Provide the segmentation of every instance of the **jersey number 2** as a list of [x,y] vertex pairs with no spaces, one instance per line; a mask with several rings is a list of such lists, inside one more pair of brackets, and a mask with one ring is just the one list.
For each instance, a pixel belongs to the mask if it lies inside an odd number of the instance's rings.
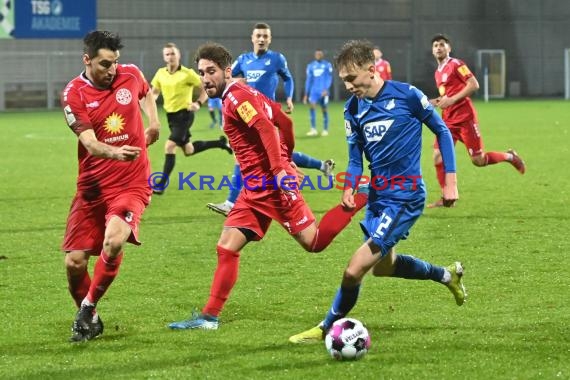
[[385,213],[383,213],[380,218],[380,225],[379,223],[377,230],[376,228],[375,234],[379,236],[384,236],[385,233],[392,221],[392,218]]

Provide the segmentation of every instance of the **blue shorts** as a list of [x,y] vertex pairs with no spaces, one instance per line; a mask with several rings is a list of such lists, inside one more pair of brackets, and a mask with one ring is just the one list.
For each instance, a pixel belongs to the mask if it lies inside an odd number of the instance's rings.
[[208,108],[211,109],[221,109],[222,107],[222,99],[220,98],[209,98],[208,101]]
[[425,198],[420,197],[417,199],[407,200],[377,200],[368,206],[364,220],[360,222],[361,227],[366,237],[372,239],[373,243],[380,247],[382,257],[386,255],[400,240],[407,238],[410,230],[422,213],[424,208]]
[[323,107],[327,106],[329,102],[329,96],[321,96],[322,92],[311,92],[308,97],[308,100],[310,104],[318,104]]

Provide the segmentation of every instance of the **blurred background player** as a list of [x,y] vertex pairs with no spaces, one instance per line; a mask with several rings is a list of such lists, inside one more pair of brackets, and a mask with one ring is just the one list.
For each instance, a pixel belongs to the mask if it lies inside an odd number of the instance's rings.
[[196,62],[205,89],[210,97],[223,97],[224,131],[228,136],[238,162],[248,183],[239,195],[234,208],[225,221],[216,249],[218,259],[208,301],[201,312],[194,313],[189,319],[169,324],[170,329],[197,329],[216,330],[220,324],[218,318],[237,280],[241,250],[250,242],[262,240],[273,220],[282,225],[292,237],[308,252],[321,252],[349,223],[353,215],[365,205],[367,196],[359,193],[352,204],[337,205],[325,214],[318,225],[313,214],[296,185],[296,172],[290,160],[295,141],[292,121],[281,108],[280,104],[271,100],[260,92],[243,83],[232,79],[231,70],[232,57],[228,50],[218,44],[211,43],[200,46],[196,54]]
[[208,107],[209,113],[211,120],[209,127],[211,129],[215,128],[217,125],[221,130],[222,126],[222,102],[221,98],[208,98]]
[[380,74],[380,77],[384,80],[392,80],[392,72],[390,63],[386,60],[382,58],[383,54],[379,47],[374,47],[374,53],[375,61],[374,63],[376,71]]
[[[477,80],[468,67],[462,60],[450,57],[451,47],[449,38],[442,34],[437,34],[432,39],[432,53],[438,64],[435,74],[435,80],[440,96],[429,101],[442,109],[442,118],[451,132],[454,143],[459,140],[464,143],[473,164],[479,167],[496,164],[502,162],[509,162],[520,174],[525,174],[525,163],[512,148],[504,152],[485,152],[478,124],[477,113],[469,96],[480,88]],[[438,141],[434,141],[434,163],[439,184],[443,189],[444,179],[444,172]],[[428,208],[441,207],[444,202],[440,199],[428,206]]]
[[[122,44],[119,36],[107,31],[94,31],[85,35],[83,61],[85,70],[68,84],[62,94],[61,103],[68,126],[78,137],[78,152],[79,172],[77,180],[77,191],[71,205],[62,249],[66,252],[65,261],[69,290],[79,309],[73,322],[71,342],[79,342],[92,339],[103,333],[103,324],[96,310],[96,306],[117,275],[123,258],[123,247],[127,241],[139,246],[138,229],[141,216],[149,202],[152,193],[148,183],[150,168],[146,147],[158,139],[160,126],[156,104],[148,84],[141,71],[134,64],[122,65],[118,64]],[[91,279],[88,272],[89,259],[91,255],[98,256]],[[149,126],[145,131],[139,101],[141,101],[149,121]]]
[[[291,113],[294,107],[292,98],[294,90],[294,80],[288,68],[285,56],[278,52],[269,49],[272,40],[270,26],[265,23],[258,23],[254,25],[251,39],[253,46],[253,51],[240,55],[232,65],[232,76],[244,78],[248,85],[256,89],[272,100],[276,99],[276,91],[280,76],[283,81],[286,97],[287,108],[285,112]],[[242,188],[242,178],[239,165],[235,164],[232,179],[232,186],[227,199],[221,203],[208,203],[207,207],[212,210],[223,215],[227,216],[231,210]],[[293,161],[297,167],[318,169],[327,177],[331,175],[335,165],[333,159],[321,160],[300,152],[293,152]]]
[[[225,149],[231,155],[232,151],[227,143],[227,139],[223,135],[217,140],[192,142],[190,129],[195,117],[194,112],[198,111],[208,98],[201,86],[199,75],[192,69],[180,64],[181,54],[175,43],[167,43],[163,48],[163,56],[166,66],[157,70],[151,82],[153,95],[156,100],[161,93],[164,101],[163,107],[166,112],[170,134],[164,145],[165,157],[163,173],[168,179],[173,170],[176,159],[176,148],[180,147],[186,157],[213,148]],[[163,194],[167,184],[155,183],[153,187],[153,192],[158,195]],[[199,95],[196,101],[192,101],[194,88],[199,88]]]
[[328,107],[333,68],[331,63],[324,59],[324,53],[322,49],[317,49],[314,54],[315,59],[307,65],[306,71],[305,92],[303,99],[304,104],[309,104],[310,120],[310,131],[306,134],[309,136],[318,136],[316,125],[316,108],[317,104],[321,107],[323,119],[323,130],[320,136],[328,136],[329,118],[328,111]]
[[[352,94],[344,106],[344,123],[347,130],[349,161],[342,204],[349,205],[354,201],[353,193],[363,172],[363,154],[369,162],[370,178],[379,178],[371,183],[367,210],[361,226],[368,239],[354,253],[343,274],[342,281],[324,321],[314,328],[290,337],[291,343],[303,343],[323,340],[324,335],[335,321],[347,315],[356,304],[363,278],[368,273],[377,276],[424,280],[429,280],[446,285],[460,307],[464,302],[466,294],[462,283],[463,267],[458,261],[447,267],[440,267],[410,255],[396,254],[395,247],[399,241],[407,238],[412,227],[423,212],[426,196],[420,165],[423,122],[434,133],[441,145],[445,172],[444,200],[446,206],[451,206],[458,197],[454,148],[450,132],[425,95],[416,88],[406,83],[383,80],[374,65],[373,45],[367,41],[349,41],[340,50],[335,60],[336,69],[347,90]],[[398,186],[394,184],[398,177]]]

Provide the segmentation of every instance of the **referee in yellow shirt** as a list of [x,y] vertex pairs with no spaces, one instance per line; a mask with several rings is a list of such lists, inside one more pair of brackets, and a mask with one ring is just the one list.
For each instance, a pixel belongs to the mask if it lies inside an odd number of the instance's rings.
[[[163,107],[167,114],[168,125],[170,130],[170,135],[165,144],[165,159],[163,173],[169,178],[175,164],[177,146],[181,148],[187,157],[212,148],[221,148],[231,154],[233,153],[225,137],[223,135],[217,140],[191,142],[190,128],[194,120],[194,112],[198,111],[208,98],[201,85],[200,77],[195,71],[180,64],[181,54],[175,43],[167,43],[163,48],[163,56],[166,66],[158,69],[151,82],[152,90],[155,100],[162,93],[164,103]],[[197,101],[192,101],[194,87],[201,89]],[[154,193],[160,195],[165,191],[159,186],[155,186]]]

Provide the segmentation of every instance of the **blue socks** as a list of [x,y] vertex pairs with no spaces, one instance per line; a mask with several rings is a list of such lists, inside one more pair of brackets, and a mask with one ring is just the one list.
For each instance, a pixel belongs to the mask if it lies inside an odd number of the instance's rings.
[[336,294],[331,307],[327,314],[323,323],[323,327],[325,331],[329,329],[335,321],[342,318],[348,314],[352,309],[356,303],[358,298],[359,292],[361,286],[360,284],[353,288],[349,288],[341,286],[338,290]]
[[292,156],[293,161],[298,167],[305,168],[310,168],[320,170],[322,165],[322,161],[312,157],[300,152],[294,152]]
[[232,175],[232,187],[229,193],[227,200],[228,201],[232,203],[235,203],[243,186],[243,183],[240,169],[238,164],[235,164],[234,168],[234,172]]
[[328,111],[323,111],[323,129],[326,131],[328,131],[329,123],[329,118]]
[[310,108],[310,125],[311,129],[316,129],[316,112],[314,108]]
[[444,274],[444,269],[445,268],[433,265],[430,263],[409,255],[404,255],[398,254],[396,257],[395,269],[393,275],[390,277],[396,277],[408,279],[427,280],[432,280],[440,283]]
[[[445,271],[443,267],[435,266],[430,263],[409,255],[396,255],[395,270],[391,277],[396,277],[408,279],[425,280],[432,280],[437,282],[441,282]],[[357,302],[361,285],[360,284],[355,287],[350,288],[341,286],[337,291],[331,307],[327,313],[322,326],[325,331],[329,330],[335,321],[344,317],[350,312]]]

